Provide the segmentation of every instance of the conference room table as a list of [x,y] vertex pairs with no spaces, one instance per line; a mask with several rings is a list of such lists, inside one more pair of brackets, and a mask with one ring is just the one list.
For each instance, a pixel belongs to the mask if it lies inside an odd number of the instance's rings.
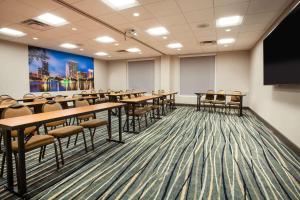
[[128,92],[114,93],[106,94],[106,96],[108,96],[110,102],[116,102],[120,100],[122,100],[123,95],[124,96],[126,96],[130,97],[130,95],[134,95],[136,97],[142,94],[143,94],[147,93],[143,91],[135,91],[133,92]]
[[[74,105],[76,100],[81,99],[89,100],[93,100],[93,104],[95,104],[95,99],[96,101],[97,97],[87,96],[89,97],[73,98],[67,98],[59,100],[57,100],[55,101],[61,104],[63,109],[67,109],[68,107],[68,102],[73,102],[73,106]],[[42,106],[48,101],[40,101],[34,102],[35,101],[31,102],[25,102],[20,104],[30,107],[33,107],[34,109],[34,113],[38,113],[42,112]],[[0,105],[0,113],[5,109],[9,107],[11,105]]]
[[[243,116],[243,97],[247,96],[245,95],[247,94],[236,94],[230,93],[226,93],[221,95],[225,95],[225,97],[230,96],[236,96],[240,98],[239,109],[239,116]],[[202,92],[198,92],[194,94],[198,95],[197,96],[197,111],[200,111],[201,107],[201,100],[202,96],[204,96],[208,94],[213,95],[218,95],[218,93],[212,93]]]
[[[122,139],[122,127],[121,108],[126,104],[122,103],[105,103],[69,109],[36,114],[17,117],[4,119],[0,119],[0,128],[2,128],[4,133],[4,143],[6,154],[6,165],[7,177],[6,175],[7,182],[6,189],[13,193],[17,193],[23,197],[28,197],[27,191],[26,170],[25,155],[24,132],[25,128],[33,126],[39,127],[43,124],[60,120],[76,117],[82,115],[90,114],[103,111],[108,111],[108,141],[112,142],[125,143]],[[11,131],[17,130],[18,140],[18,168],[15,170],[18,172],[17,181],[17,191],[15,191],[14,186],[13,167],[12,152],[12,148],[11,141],[12,143]],[[118,119],[119,125],[119,139],[117,140],[112,139],[111,126],[111,113],[112,109],[118,109],[119,111]]]
[[[137,107],[137,105],[141,104],[145,104],[148,102],[146,101],[152,100],[152,104],[155,105],[155,100],[157,99],[156,103],[159,105],[159,99],[162,97],[157,95],[152,95],[150,96],[142,96],[134,98],[124,99],[125,100],[120,100],[120,102],[128,104],[125,106],[127,107],[126,112],[126,117],[127,125],[125,131],[126,132],[138,133],[135,129],[135,115],[131,116],[133,117],[132,121],[133,125],[132,127],[132,131],[130,131],[129,122],[129,114],[128,114],[130,107],[133,114],[135,111]],[[157,111],[157,115],[156,119],[161,119],[160,116],[160,112],[158,107]],[[153,111],[154,113],[154,110]]]
[[[30,97],[17,99],[16,101],[28,102],[32,102],[35,100],[33,99],[40,98],[44,98],[48,100],[52,100],[57,96],[49,96],[47,97],[37,96],[35,97]],[[67,97],[69,96],[66,95],[61,95],[66,98]]]
[[[166,99],[167,101],[169,96],[169,100],[174,100],[172,101],[171,102],[171,107],[172,109],[176,109],[175,102],[175,97],[177,93],[178,95],[178,92],[165,92],[156,94],[154,94],[160,96],[162,101],[163,100]],[[162,113],[165,114],[164,106],[162,106]]]

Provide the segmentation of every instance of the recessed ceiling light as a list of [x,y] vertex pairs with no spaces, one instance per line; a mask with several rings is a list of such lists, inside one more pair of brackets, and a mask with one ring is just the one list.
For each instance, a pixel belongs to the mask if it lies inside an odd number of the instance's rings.
[[65,48],[69,49],[73,49],[78,48],[78,46],[74,44],[68,43],[64,43],[59,46]]
[[139,5],[139,2],[136,0],[102,0],[102,2],[103,2],[110,7],[115,10],[121,10],[137,6]]
[[80,51],[83,51],[85,49],[81,48]]
[[230,44],[235,42],[235,39],[233,38],[222,38],[224,39],[220,39],[216,42],[219,44]]
[[54,15],[50,13],[46,13],[44,14],[43,14],[35,18],[36,20],[47,24],[53,26],[61,26],[69,23],[69,22],[62,18],[58,16]]
[[231,29],[227,29],[224,31],[229,32],[231,31]]
[[235,16],[223,17],[216,20],[216,27],[221,27],[236,26],[241,24],[243,20],[243,18],[244,17],[236,15],[238,16]]
[[100,56],[106,56],[109,55],[105,52],[96,52],[95,55]]
[[77,28],[73,27],[72,29],[73,31],[77,31]]
[[155,28],[151,28],[146,31],[147,33],[154,36],[158,36],[165,35],[169,34],[168,30],[164,27],[153,27]]
[[134,17],[139,17],[140,15],[140,13],[136,12],[134,13],[133,14]]
[[142,51],[138,48],[130,48],[128,49],[127,50],[127,51],[133,53],[139,52]]
[[25,36],[27,34],[25,33],[14,29],[6,28],[0,28],[0,33],[8,36],[19,37]]
[[119,43],[115,43],[115,46],[119,46]]
[[33,37],[33,40],[38,40],[38,38],[37,37]]
[[182,47],[184,46],[180,43],[171,43],[167,45],[167,47],[173,49],[177,49]]
[[163,36],[163,39],[167,39],[168,37],[167,36]]
[[115,39],[109,36],[100,36],[102,37],[97,37],[95,40],[101,43],[111,43],[115,42]]

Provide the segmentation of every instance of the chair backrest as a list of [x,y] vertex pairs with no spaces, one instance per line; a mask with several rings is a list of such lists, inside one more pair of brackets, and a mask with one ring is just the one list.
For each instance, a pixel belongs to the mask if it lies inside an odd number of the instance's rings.
[[36,96],[36,95],[32,93],[28,93],[24,95],[23,98],[35,98]]
[[2,113],[1,119],[2,118],[10,118],[22,116],[29,115],[33,114],[32,113],[32,112],[29,108],[29,107],[19,104],[11,106],[10,107],[5,109]]
[[[231,101],[236,102],[240,102],[240,96],[232,96],[230,97]],[[239,91],[235,91],[231,94],[239,95],[243,94]]]
[[95,89],[92,89],[91,92],[92,94],[97,93]]
[[12,99],[12,97],[8,95],[0,95],[0,101],[4,100],[5,99]]
[[[129,96],[128,95],[124,95],[120,98],[123,100],[125,100],[129,99]],[[130,96],[130,98],[131,98],[131,97]]]
[[104,90],[102,89],[97,90],[100,92],[104,92]]
[[205,94],[205,99],[208,100],[214,100],[214,95],[215,97],[214,92],[213,90],[208,90],[206,96]]
[[88,106],[90,105],[87,100],[81,99],[77,100],[75,102],[75,107],[79,107]]
[[46,103],[45,103],[42,108],[42,112],[49,112],[53,111],[62,110],[62,108],[61,104],[58,103],[54,101],[50,101]]
[[41,95],[41,96],[45,98],[50,97],[51,97],[51,93],[46,92]]
[[34,102],[42,102],[47,101],[47,99],[43,97],[36,97],[34,100]]
[[217,92],[216,99],[216,100],[221,101],[225,101],[226,100],[225,91],[224,90],[220,90]]
[[8,105],[6,106],[12,105],[17,103],[17,101],[11,98],[9,98],[2,100],[0,103],[2,105]]
[[83,90],[82,92],[81,90],[81,94],[87,94],[87,91]]
[[80,94],[73,94],[72,97],[75,98],[82,98],[82,95]]
[[56,96],[55,96],[54,100],[57,101],[64,100],[66,98],[62,95],[58,95]]

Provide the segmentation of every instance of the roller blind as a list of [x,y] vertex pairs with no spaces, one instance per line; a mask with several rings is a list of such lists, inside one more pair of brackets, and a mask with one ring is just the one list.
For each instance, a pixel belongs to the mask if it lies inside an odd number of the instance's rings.
[[185,95],[194,95],[195,92],[204,92],[210,89],[214,90],[215,86],[215,56],[201,56],[197,57],[186,57],[180,58],[180,94]]
[[155,84],[154,79],[154,67],[155,65],[154,60],[144,60],[142,61],[129,61],[128,64],[128,83],[129,89],[135,89],[144,91],[149,92],[153,92],[151,91],[155,89],[154,84]]

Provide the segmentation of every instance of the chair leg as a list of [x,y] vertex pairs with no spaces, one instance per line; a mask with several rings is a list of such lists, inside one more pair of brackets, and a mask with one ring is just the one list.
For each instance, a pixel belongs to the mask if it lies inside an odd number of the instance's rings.
[[84,142],[85,147],[85,151],[88,152],[86,141],[85,134],[83,130],[82,133],[82,134]]
[[41,162],[43,151],[43,147],[44,146],[40,147],[39,160],[39,162]]
[[67,149],[69,147],[69,143],[70,143],[71,136],[69,136],[68,139],[66,147]]
[[74,147],[76,145],[78,137],[78,134],[76,134],[75,142],[74,143]]
[[140,117],[138,117],[138,121],[139,131],[141,131],[140,121]]
[[43,147],[42,160],[45,156],[46,146]]
[[0,177],[3,177],[4,168],[6,157],[6,152],[3,152],[2,163],[1,164],[1,168]]
[[[94,138],[93,140],[94,137],[94,133],[93,135],[92,130],[90,127],[89,129],[90,136],[91,138],[92,148],[94,151]],[[97,128],[94,129],[95,131],[96,129]]]
[[60,138],[57,138],[59,145],[60,153],[61,157],[62,165],[64,165],[64,159],[63,155],[62,146]]
[[54,145],[55,155],[56,161],[57,171],[59,168],[59,161],[58,157],[57,146],[55,142],[53,143]]
[[146,127],[148,127],[147,116],[147,114],[145,114],[144,118],[145,116],[145,121]]
[[3,134],[1,129],[0,132],[0,153],[1,151],[1,146]]

